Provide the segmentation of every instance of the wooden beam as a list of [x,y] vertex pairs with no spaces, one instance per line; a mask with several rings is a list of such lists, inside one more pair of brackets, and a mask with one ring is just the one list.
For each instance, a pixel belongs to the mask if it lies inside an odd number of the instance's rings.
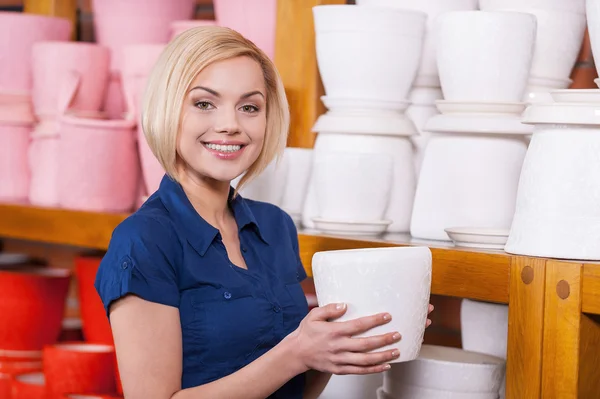
[[77,37],[77,6],[78,8],[77,0],[24,0],[24,12],[28,13],[65,18],[71,21],[73,25],[73,32],[72,37],[75,41]]
[[283,80],[290,106],[291,124],[288,146],[294,147],[313,148],[315,137],[312,128],[318,117],[325,111],[320,99],[324,92],[319,73],[317,63],[315,45],[315,37],[312,8],[317,5],[334,4],[345,4],[347,0],[278,0],[275,62]]

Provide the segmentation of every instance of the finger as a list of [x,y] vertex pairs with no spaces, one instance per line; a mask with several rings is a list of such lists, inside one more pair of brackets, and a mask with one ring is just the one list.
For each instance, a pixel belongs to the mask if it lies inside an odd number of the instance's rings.
[[359,375],[374,374],[383,372],[387,371],[392,367],[388,364],[384,364],[380,365],[370,366],[365,367],[344,365],[345,366],[338,366],[333,373],[337,375],[347,375],[352,374]]
[[365,332],[375,327],[387,324],[391,321],[391,315],[388,313],[382,313],[374,315],[338,323],[337,327],[338,331],[341,335],[347,335],[351,336]]
[[399,342],[401,339],[401,335],[397,332],[396,332],[386,334],[369,337],[359,338],[348,338],[342,341],[340,347],[342,351],[357,352],[367,352],[375,350],[379,348]]
[[347,305],[342,303],[333,303],[324,306],[315,308],[309,312],[309,316],[312,320],[319,321],[323,321],[332,320],[341,317],[345,313],[347,309]]
[[426,326],[426,328],[430,326],[432,324],[432,320],[431,319],[427,319],[426,324],[425,328]]
[[392,350],[370,353],[363,353],[343,352],[338,354],[332,359],[334,363],[354,366],[360,366],[364,367],[378,365],[397,359],[400,355],[399,349],[392,349]]
[[429,304],[428,310],[428,314],[432,312],[434,310],[434,306],[431,304]]

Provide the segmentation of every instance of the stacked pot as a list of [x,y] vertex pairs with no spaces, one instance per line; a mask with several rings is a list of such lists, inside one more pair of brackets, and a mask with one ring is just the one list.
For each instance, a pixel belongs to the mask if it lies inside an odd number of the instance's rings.
[[437,114],[438,110],[435,106],[435,101],[443,98],[439,80],[436,56],[436,34],[440,16],[449,11],[466,10],[477,10],[479,0],[431,0],[427,1],[417,0],[357,0],[356,4],[360,6],[379,6],[421,11],[426,13],[428,17],[423,49],[419,69],[409,95],[410,106],[405,112],[414,123],[418,131],[417,135],[411,137],[415,151],[415,171],[418,176],[429,134],[423,129],[428,119]]
[[409,105],[408,96],[413,81],[417,73],[423,45],[427,15],[418,11],[381,7],[363,7],[351,5],[314,6],[317,59],[326,94],[322,99],[329,111],[318,118],[313,130],[319,133],[314,148],[313,166],[302,221],[305,226],[331,232],[367,234],[387,231],[408,232],[415,184],[412,145],[409,138],[417,131],[405,113]]
[[46,40],[69,41],[73,26],[67,19],[30,15],[12,12],[0,12],[0,36],[6,39],[0,45],[0,182],[0,199],[8,201],[24,201],[28,199],[30,175],[28,160],[29,137],[35,122],[32,106],[32,92],[33,88],[32,75],[32,48],[35,43]]
[[513,11],[530,13],[536,17],[537,25],[536,42],[528,81],[523,101],[532,103],[552,101],[549,91],[566,88],[571,84],[570,75],[579,53],[586,26],[585,0],[480,0],[480,10],[489,11]]
[[532,14],[512,12],[455,11],[444,14],[440,19],[437,42],[437,61],[444,100],[438,100],[436,104],[441,114],[430,119],[424,128],[432,133],[426,149],[416,192],[411,222],[411,235],[420,239],[449,240],[444,229],[456,227],[509,229],[514,214],[517,185],[527,147],[525,137],[533,131],[530,126],[522,124],[520,116],[526,105],[521,102],[526,88],[536,36],[536,19]]

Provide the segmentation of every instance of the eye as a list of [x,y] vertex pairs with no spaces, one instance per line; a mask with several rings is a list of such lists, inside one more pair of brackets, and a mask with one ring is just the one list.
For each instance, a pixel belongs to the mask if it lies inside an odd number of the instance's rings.
[[251,105],[245,105],[240,108],[243,112],[248,113],[255,113],[259,111],[259,109],[257,106]]
[[210,102],[204,101],[199,101],[195,103],[195,105],[196,107],[202,110],[209,110],[215,107],[211,103]]

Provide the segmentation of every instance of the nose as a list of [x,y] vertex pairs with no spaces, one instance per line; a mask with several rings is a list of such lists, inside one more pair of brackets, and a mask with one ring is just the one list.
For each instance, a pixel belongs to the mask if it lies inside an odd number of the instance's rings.
[[236,113],[235,107],[221,107],[216,114],[215,123],[214,129],[217,133],[230,134],[235,134],[240,132],[240,129],[237,112]]

